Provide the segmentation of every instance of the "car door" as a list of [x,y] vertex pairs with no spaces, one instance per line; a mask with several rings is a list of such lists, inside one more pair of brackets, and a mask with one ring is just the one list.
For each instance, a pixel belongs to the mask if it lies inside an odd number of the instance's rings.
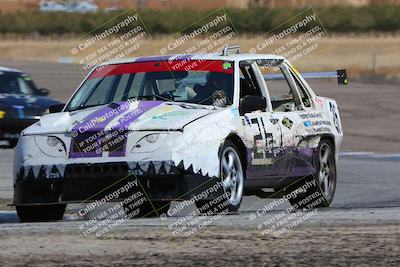
[[[243,130],[248,149],[249,155],[247,170],[247,179],[260,179],[268,177],[274,177],[281,176],[287,173],[288,162],[286,157],[281,157],[282,137],[281,128],[279,124],[279,120],[272,115],[269,108],[262,110],[242,114],[242,118]],[[260,78],[260,73],[256,62],[241,61],[240,66],[241,75],[240,80],[240,99],[247,95],[260,96],[267,96],[265,89],[265,84]]]
[[[310,167],[312,163],[312,152],[305,146],[300,149],[298,145],[309,137],[305,127],[303,118],[309,116],[319,116],[315,112],[309,96],[304,88],[300,88],[301,84],[291,68],[286,62],[282,62],[273,67],[274,75],[279,78],[272,80],[266,80],[266,84],[270,97],[272,109],[271,116],[278,121],[282,133],[281,152],[281,156],[289,158],[289,164],[285,175],[290,176],[302,176],[310,173]],[[268,72],[271,68],[266,68]],[[308,141],[303,143],[307,145]]]

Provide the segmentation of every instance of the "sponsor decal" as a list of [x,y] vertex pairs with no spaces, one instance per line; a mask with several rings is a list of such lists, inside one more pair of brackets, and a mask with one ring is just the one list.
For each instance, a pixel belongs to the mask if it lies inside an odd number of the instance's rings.
[[175,109],[175,107],[171,105],[164,105],[162,106],[158,108],[157,107],[157,111],[161,112],[159,113],[164,113],[174,111]]
[[312,119],[321,118],[323,117],[321,113],[306,113],[298,115],[303,119]]
[[303,122],[304,126],[308,127],[315,126],[327,125],[331,125],[331,122],[327,121],[323,121],[317,120],[319,121],[305,121]]
[[284,117],[282,121],[282,125],[283,125],[289,129],[291,129],[293,125],[293,121],[286,117]]
[[88,79],[102,78],[107,76],[127,74],[133,73],[144,72],[161,72],[197,70],[202,71],[206,70],[212,72],[217,72],[222,73],[233,74],[233,68],[225,69],[219,60],[190,60],[158,61],[149,61],[141,62],[137,59],[136,62],[116,65],[106,65],[96,69],[92,72]]
[[226,70],[227,70],[232,68],[232,64],[229,62],[224,62],[223,65],[223,69]]
[[233,118],[238,117],[239,117],[239,112],[238,108],[234,107],[236,108],[231,108],[230,110]]
[[320,127],[318,128],[308,128],[305,130],[309,133],[316,133],[327,132],[331,132],[329,128],[327,127]]
[[169,117],[174,117],[188,115],[189,113],[185,111],[181,111],[177,110],[178,111],[174,111],[158,114],[160,115],[155,115],[151,118],[154,119],[160,119],[164,120],[168,118]]

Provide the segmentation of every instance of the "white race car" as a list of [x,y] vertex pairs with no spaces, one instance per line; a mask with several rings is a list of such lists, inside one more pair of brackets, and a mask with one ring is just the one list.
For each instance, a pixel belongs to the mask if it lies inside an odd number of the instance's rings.
[[[169,55],[137,58],[98,66],[89,73],[67,104],[55,105],[50,108],[50,114],[41,117],[40,121],[24,130],[16,148],[14,172],[14,203],[21,221],[61,220],[67,203],[103,201],[123,201],[127,214],[135,208],[135,217],[168,213],[170,201],[193,199],[201,212],[216,211],[216,198],[224,200],[217,206],[231,212],[238,211],[243,195],[257,195],[263,197],[273,197],[284,194],[291,194],[287,199],[297,208],[310,208],[328,206],[333,199],[336,183],[336,164],[343,135],[337,103],[333,99],[317,96],[299,72],[284,57],[265,54],[241,54],[237,46],[225,48],[222,54],[186,55]],[[139,192],[147,198],[139,207],[124,201]],[[323,201],[308,203],[310,196],[323,196]],[[338,71],[340,82],[347,82],[344,71]]]

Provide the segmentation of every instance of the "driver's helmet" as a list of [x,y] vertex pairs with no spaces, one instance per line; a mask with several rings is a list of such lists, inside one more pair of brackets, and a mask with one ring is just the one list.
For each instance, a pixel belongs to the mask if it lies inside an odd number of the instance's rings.
[[207,80],[206,85],[213,87],[211,88],[222,90],[223,88],[224,81],[224,77],[223,77],[222,73],[214,72],[209,72],[207,75]]

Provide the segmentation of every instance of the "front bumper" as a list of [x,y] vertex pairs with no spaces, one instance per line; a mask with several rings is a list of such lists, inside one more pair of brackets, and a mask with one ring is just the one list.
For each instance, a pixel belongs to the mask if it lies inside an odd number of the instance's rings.
[[[16,182],[14,185],[14,205],[23,205],[53,203],[75,203],[90,202],[102,199],[110,195],[124,187],[128,182],[134,182],[138,185],[129,189],[129,191],[118,194],[118,197],[112,198],[112,201],[119,201],[132,195],[140,191],[151,200],[182,200],[189,199],[203,192],[218,183],[218,179],[198,174],[193,173],[190,169],[186,170],[180,166],[176,166],[172,163],[168,162],[149,162],[145,173],[140,167],[139,163],[135,164],[129,164],[125,162],[114,162],[112,163],[82,164],[72,164],[66,165],[63,175],[57,174],[58,171],[55,165],[50,171],[44,166],[34,173],[33,168],[22,168],[18,174]],[[217,191],[210,195],[206,198],[212,198],[218,196],[221,192]]]

